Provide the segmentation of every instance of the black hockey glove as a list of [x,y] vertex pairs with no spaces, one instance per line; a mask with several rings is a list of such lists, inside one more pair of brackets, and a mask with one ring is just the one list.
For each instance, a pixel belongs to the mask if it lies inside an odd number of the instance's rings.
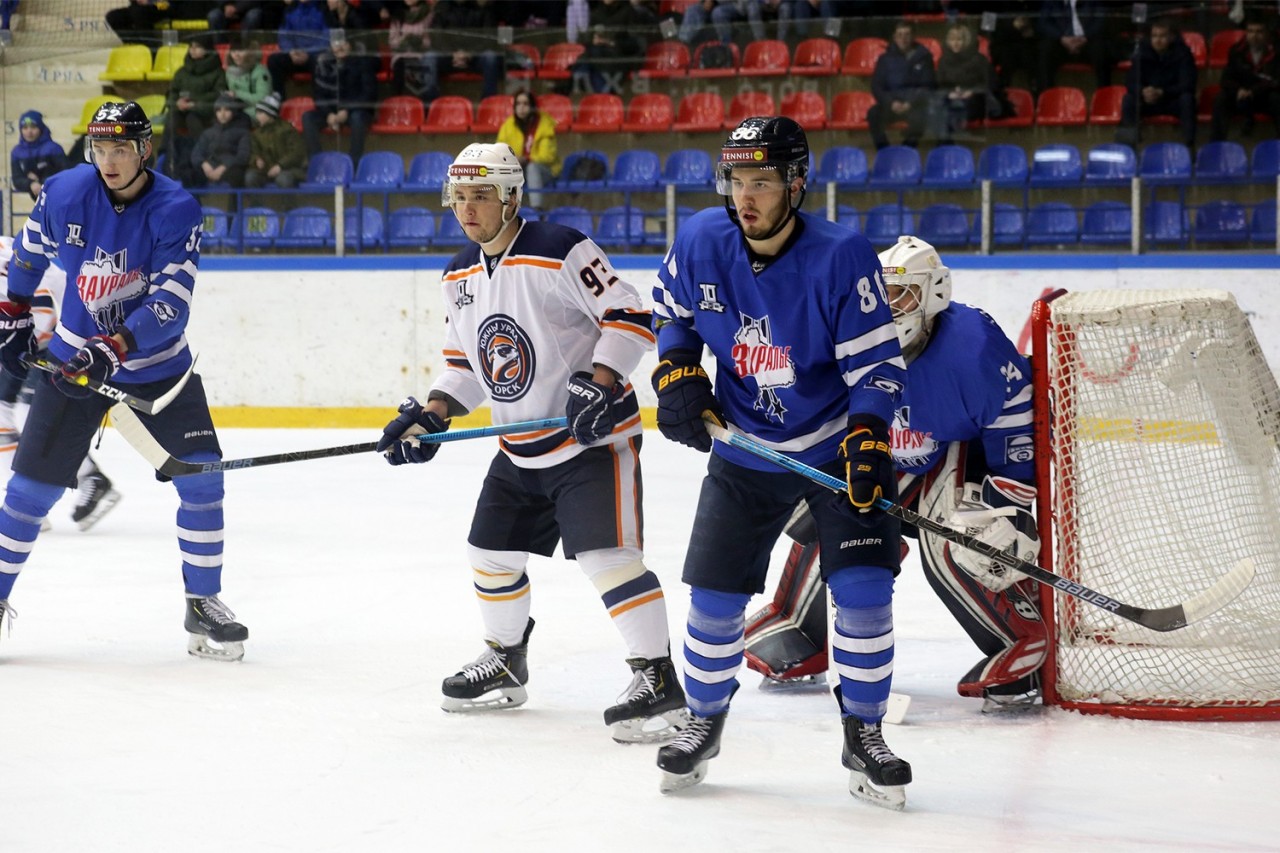
[[579,444],[589,445],[610,435],[616,425],[614,405],[624,394],[624,384],[618,381],[611,389],[594,381],[592,372],[580,371],[572,375],[566,385],[569,393],[566,409],[569,432]]
[[398,407],[399,415],[386,426],[376,446],[376,451],[382,453],[389,463],[394,466],[409,463],[424,463],[430,461],[439,449],[439,444],[434,442],[419,442],[414,436],[426,433],[442,433],[449,427],[437,414],[425,410],[415,398],[409,397]]
[[710,379],[699,363],[697,355],[686,350],[669,350],[651,375],[658,402],[656,419],[660,431],[664,437],[691,447],[702,452],[710,452],[712,440],[703,423],[704,414],[722,426],[726,425],[723,411],[715,397]]
[[896,496],[896,481],[888,427],[880,419],[869,416],[858,416],[850,419],[850,432],[840,444],[839,458],[845,462],[848,499],[858,514],[867,515],[877,509],[876,502],[882,498]]
[[120,367],[126,354],[120,344],[110,337],[100,335],[89,339],[75,354],[62,365],[60,372],[52,379],[56,388],[65,395],[72,398],[84,398],[95,394],[84,384],[88,379],[104,384]]
[[23,356],[34,352],[37,346],[34,336],[34,323],[29,302],[15,301],[0,301],[0,363],[5,371],[21,381],[26,378],[29,368],[22,360]]

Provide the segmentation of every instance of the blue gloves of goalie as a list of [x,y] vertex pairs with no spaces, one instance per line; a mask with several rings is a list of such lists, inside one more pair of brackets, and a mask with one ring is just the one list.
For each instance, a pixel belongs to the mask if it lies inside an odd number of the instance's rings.
[[700,364],[696,354],[685,350],[674,349],[667,352],[652,374],[652,382],[658,401],[656,420],[660,431],[664,437],[703,452],[710,452],[712,445],[712,439],[703,422],[704,416],[709,416],[722,426],[726,425],[723,410],[714,395],[710,379]]
[[566,407],[569,434],[580,444],[589,445],[611,435],[616,425],[614,404],[622,398],[625,392],[624,384],[618,381],[611,389],[594,381],[593,374],[585,371],[574,372],[567,383],[568,399]]
[[95,393],[83,383],[86,379],[106,383],[120,367],[125,355],[123,348],[114,338],[100,335],[90,339],[62,365],[60,373],[53,378],[53,384],[63,394],[72,398],[87,398]]
[[410,463],[424,463],[430,461],[439,450],[439,444],[432,442],[419,442],[414,436],[426,433],[443,433],[449,427],[436,413],[425,410],[415,398],[409,397],[398,407],[399,415],[386,426],[376,446],[376,451],[382,453],[392,466]]

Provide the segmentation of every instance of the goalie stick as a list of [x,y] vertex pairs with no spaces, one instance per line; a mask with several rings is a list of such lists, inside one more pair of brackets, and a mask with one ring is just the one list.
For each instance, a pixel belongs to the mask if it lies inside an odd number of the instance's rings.
[[[193,372],[198,355],[192,358],[192,363],[174,386],[158,398],[150,400],[137,397],[117,387],[90,379],[86,376],[80,376],[75,380],[77,384],[103,396],[149,415],[157,414],[170,404],[183,389]],[[23,357],[23,361],[29,366],[54,375],[60,375],[61,365],[44,355],[30,354]]]
[[[117,406],[113,410],[113,424],[125,439],[152,467],[165,476],[172,477],[242,469],[364,453],[375,450],[377,442],[370,442],[203,463],[183,461],[169,454],[130,409]],[[513,433],[567,427],[567,418],[559,417],[464,429],[415,436],[419,441],[444,442],[503,435]]]
[[[1063,593],[1113,613],[1117,616],[1159,632],[1173,631],[1212,614],[1240,595],[1253,579],[1255,569],[1251,558],[1242,559],[1208,588],[1180,603],[1162,608],[1146,608],[1125,603],[1067,579],[1033,563],[1025,561],[895,503],[882,498],[876,501],[877,507],[905,522],[981,554]],[[741,434],[707,421],[708,432],[716,439],[799,474],[838,493],[847,490],[844,481],[773,450]]]

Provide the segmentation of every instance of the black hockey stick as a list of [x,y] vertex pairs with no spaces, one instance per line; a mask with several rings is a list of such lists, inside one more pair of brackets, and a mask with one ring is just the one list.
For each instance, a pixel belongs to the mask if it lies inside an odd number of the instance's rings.
[[[150,416],[159,413],[179,394],[192,374],[198,356],[195,356],[187,370],[172,388],[153,401],[137,397],[117,387],[90,379],[86,376],[80,376],[75,381],[78,385]],[[60,374],[62,365],[41,354],[28,354],[23,357],[23,361],[29,366],[54,375]]]
[[[376,450],[376,442],[370,442],[203,463],[184,461],[170,455],[150,433],[131,410],[116,407],[113,411],[113,424],[130,445],[161,474],[172,477],[242,469],[364,453]],[[567,427],[567,417],[552,418],[417,435],[420,442],[446,442],[546,429]]]
[[[1181,603],[1161,608],[1146,608],[1122,602],[1065,578],[1033,563],[1022,560],[962,532],[953,529],[888,500],[878,499],[877,507],[905,522],[983,555],[1040,583],[1150,629],[1161,632],[1173,631],[1212,614],[1240,595],[1253,579],[1255,569],[1251,558],[1242,559],[1209,587]],[[708,432],[716,439],[799,474],[838,493],[847,490],[845,482],[712,422],[707,422]]]

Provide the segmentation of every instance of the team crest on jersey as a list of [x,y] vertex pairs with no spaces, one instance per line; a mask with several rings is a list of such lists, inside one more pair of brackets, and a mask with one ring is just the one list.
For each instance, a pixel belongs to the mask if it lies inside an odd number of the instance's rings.
[[468,286],[470,282],[470,278],[464,278],[456,282],[456,295],[455,306],[460,309],[474,302],[474,295],[468,291]]
[[77,223],[68,223],[67,228],[67,235],[64,241],[70,245],[82,248],[86,245],[82,238],[82,225]]
[[702,293],[702,297],[697,306],[699,310],[721,313],[725,312],[725,306],[719,302],[717,294],[718,284],[714,283],[699,283],[698,286]]
[[910,426],[910,406],[902,406],[895,411],[894,420],[891,429],[891,440],[892,452],[897,468],[915,468],[928,464],[939,449],[939,444],[929,433],[913,430]]
[[776,389],[791,387],[796,381],[795,370],[790,358],[790,346],[778,346],[773,343],[771,335],[771,324],[767,315],[759,319],[740,314],[740,328],[734,336],[734,344],[731,351],[736,374],[742,378],[750,376],[755,379],[758,391],[753,408],[764,411],[767,419],[782,423],[787,409],[783,406]]
[[152,303],[149,307],[161,327],[179,316],[177,309],[167,303],[161,301],[157,301]]
[[140,270],[128,270],[127,248],[113,253],[97,247],[93,261],[83,261],[76,277],[77,291],[86,309],[93,317],[98,327],[102,329],[114,329],[122,324],[128,312],[126,307],[130,300],[144,296],[148,285]]
[[524,330],[511,318],[505,315],[493,315],[485,320],[479,327],[477,334],[478,348],[482,368],[481,375],[493,399],[498,402],[513,402],[522,398],[531,388],[535,374],[536,360],[532,341]]

